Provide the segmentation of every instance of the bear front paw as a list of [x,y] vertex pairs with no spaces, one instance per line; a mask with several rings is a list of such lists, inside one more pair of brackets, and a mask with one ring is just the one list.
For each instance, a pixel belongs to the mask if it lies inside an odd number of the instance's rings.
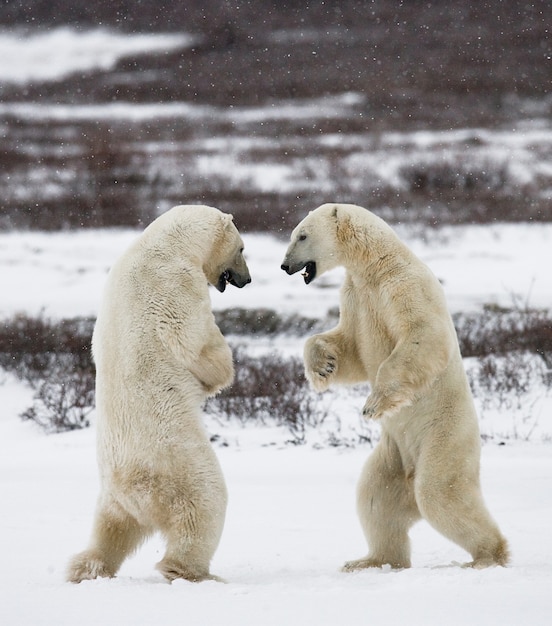
[[378,415],[378,410],[375,404],[369,400],[365,404],[362,410],[362,414],[364,418],[369,419],[377,419]]
[[337,357],[324,346],[318,344],[314,344],[309,351],[305,359],[305,365],[306,375],[317,391],[324,391],[329,387],[332,377],[337,371]]
[[320,376],[322,378],[327,378],[336,371],[336,358],[332,355],[328,354],[320,363],[318,363],[314,371],[316,375]]
[[390,395],[381,395],[376,392],[371,394],[368,398],[363,408],[362,413],[363,417],[367,419],[381,419],[385,417],[389,417],[397,413],[407,402],[399,400],[399,399]]

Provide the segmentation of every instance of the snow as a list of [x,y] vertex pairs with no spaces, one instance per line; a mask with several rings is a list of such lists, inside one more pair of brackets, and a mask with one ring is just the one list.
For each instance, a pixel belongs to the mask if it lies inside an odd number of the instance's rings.
[[81,121],[86,120],[128,120],[136,122],[158,118],[175,118],[186,117],[195,119],[219,117],[240,124],[262,124],[270,120],[304,120],[340,118],[360,102],[362,98],[356,94],[344,94],[342,95],[291,101],[284,103],[273,103],[260,107],[240,106],[224,107],[184,102],[147,103],[126,101],[92,104],[80,104],[25,102],[0,102],[0,116],[12,115],[25,120]]
[[[425,229],[418,232],[402,227],[397,228],[398,234],[430,267],[442,282],[452,312],[480,309],[483,304],[513,305],[515,299],[534,307],[549,308],[552,282],[548,268],[552,267],[552,224],[524,224],[485,226],[454,226],[437,229]],[[92,316],[96,314],[106,274],[111,264],[138,235],[138,230],[85,230],[64,233],[18,232],[0,233],[0,289],[4,296],[0,304],[0,318],[21,311],[37,314],[41,311],[52,317]],[[306,288],[300,276],[289,277],[279,268],[287,245],[286,239],[264,234],[244,234],[245,254],[250,266],[253,284],[244,290],[227,289],[222,295],[213,290],[212,301],[215,309],[236,307],[251,308],[268,307],[280,312],[292,312],[316,318],[321,317],[338,304],[338,294],[343,274],[342,270],[335,270]]]
[[[311,437],[304,446],[285,446],[285,434],[275,429],[218,423],[206,415],[207,428],[220,430],[228,446],[217,448],[231,498],[224,533],[211,569],[228,583],[168,583],[152,568],[164,549],[159,537],[151,540],[123,565],[117,578],[71,585],[64,582],[64,569],[70,555],[86,546],[98,488],[94,428],[48,437],[17,417],[30,403],[31,391],[0,370],[0,499],[2,506],[0,541],[0,623],[18,626],[156,625],[167,621],[203,625],[298,625],[373,624],[423,626],[550,624],[552,613],[552,472],[550,398],[529,399],[529,411],[539,423],[538,435],[526,443],[519,422],[525,416],[500,407],[481,417],[483,433],[506,428],[506,445],[484,444],[482,452],[482,483],[487,503],[510,542],[514,559],[509,567],[475,571],[458,566],[469,557],[422,522],[412,530],[413,568],[398,572],[382,569],[346,575],[338,570],[346,560],[361,556],[366,549],[355,511],[355,484],[370,446],[316,448]],[[516,299],[531,306],[550,308],[552,252],[552,224],[497,224],[415,230],[398,227],[399,234],[441,279],[452,311],[478,310],[484,302],[510,306]],[[61,317],[96,315],[108,267],[138,234],[128,229],[56,233],[0,232],[0,318],[19,312]],[[70,29],[57,29],[39,34],[0,33],[0,83],[58,79],[70,73],[110,67],[127,54],[190,45],[187,36],[116,36],[106,31],[79,33]],[[253,282],[243,290],[211,291],[215,309],[269,307],[279,312],[321,317],[337,305],[342,272],[333,272],[306,288],[299,276],[287,277],[279,268],[287,242],[274,236],[244,235]],[[122,118],[136,121],[158,116],[192,116],[226,115],[238,124],[266,119],[328,117],[337,106],[347,109],[363,103],[355,93],[338,97],[270,107],[219,109],[177,103],[145,105],[122,102],[83,106],[0,103],[0,114],[53,119]],[[437,134],[428,132],[383,134],[379,139],[383,148],[397,148],[381,167],[383,180],[405,161],[405,150],[446,151],[477,137],[491,155],[506,159],[522,173],[551,165],[533,146],[549,139],[549,125],[542,128],[487,131],[472,129]],[[330,401],[336,403],[343,428],[358,429],[360,400],[341,388]],[[357,141],[364,153],[356,157],[361,170],[371,161],[376,171],[381,155],[365,136],[350,136],[320,137],[320,143]],[[279,338],[269,348],[299,353],[303,339]],[[269,189],[288,173],[283,169],[257,175]]]
[[[64,569],[70,554],[84,548],[90,529],[98,486],[93,429],[48,437],[18,419],[18,414],[29,405],[30,391],[6,374],[0,380],[3,410],[0,419],[0,499],[3,503],[0,580],[0,620],[10,624],[152,624],[174,618],[195,624],[324,624],[373,622],[388,624],[548,624],[552,610],[551,584],[552,458],[549,445],[509,439],[507,445],[483,445],[483,489],[490,508],[512,545],[513,561],[510,567],[476,571],[458,567],[469,557],[422,522],[412,530],[413,568],[397,573],[386,569],[349,574],[338,571],[345,560],[361,556],[366,548],[354,509],[356,479],[371,447],[338,448],[284,445],[285,434],[266,428],[227,424],[222,431],[227,447],[216,447],[231,495],[225,532],[211,569],[228,583],[207,582],[197,585],[181,581],[168,585],[153,568],[164,550],[159,537],[150,541],[125,563],[116,579],[87,582],[74,586],[63,582]],[[527,224],[486,227],[453,227],[424,233],[400,232],[443,281],[452,307],[464,311],[490,300],[510,305],[512,294],[519,294],[535,305],[549,306],[552,226]],[[0,234],[0,288],[4,296],[0,311],[2,317],[21,311],[64,317],[95,314],[108,267],[138,233],[130,229],[43,234],[14,232]],[[277,310],[319,316],[336,305],[341,275],[337,271],[320,283],[306,287],[300,277],[288,277],[278,268],[287,242],[265,235],[244,236],[253,282],[243,290],[227,289],[223,295],[211,290],[215,308],[268,306]],[[340,421],[351,429],[358,423],[359,401],[338,390]],[[281,342],[299,352],[303,340],[287,340]],[[550,401],[539,410],[548,420]],[[218,425],[207,418],[208,429]]]
[[[536,445],[483,446],[483,486],[487,501],[512,546],[513,561],[510,567],[476,571],[457,566],[468,557],[422,522],[412,532],[413,568],[399,573],[385,569],[348,574],[338,571],[344,560],[362,555],[365,547],[354,509],[354,485],[369,448],[343,451],[253,446],[217,449],[231,495],[224,535],[211,569],[228,582],[195,584],[178,581],[169,586],[152,567],[164,550],[159,538],[149,542],[124,564],[116,579],[84,582],[77,586],[62,582],[68,556],[84,547],[90,528],[98,485],[94,454],[94,430],[45,437],[4,411],[0,423],[0,498],[3,503],[0,580],[0,618],[4,624],[63,625],[104,623],[146,625],[177,619],[194,624],[320,624],[355,623],[464,625],[469,624],[548,624],[552,610],[551,583],[552,456],[549,447]],[[15,384],[8,390],[17,397]]]
[[123,37],[119,34],[102,29],[80,32],[75,29],[64,27],[30,34],[26,32],[0,31],[0,82],[25,84],[34,80],[49,81],[61,79],[78,72],[84,72],[96,69],[108,70],[114,67],[118,60],[129,55],[151,52],[161,52],[192,45],[194,40],[191,35],[181,34],[133,34]]

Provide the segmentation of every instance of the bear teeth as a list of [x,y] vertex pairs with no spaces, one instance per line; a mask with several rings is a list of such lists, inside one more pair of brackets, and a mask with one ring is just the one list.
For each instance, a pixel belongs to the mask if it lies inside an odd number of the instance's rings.
[[305,283],[308,284],[313,280],[316,274],[316,263],[312,261],[308,261],[302,273]]

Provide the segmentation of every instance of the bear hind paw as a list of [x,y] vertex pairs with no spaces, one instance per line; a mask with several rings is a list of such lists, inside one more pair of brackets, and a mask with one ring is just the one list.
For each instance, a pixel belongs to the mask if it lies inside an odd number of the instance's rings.
[[199,569],[192,569],[184,566],[176,561],[163,559],[156,565],[156,569],[170,582],[179,579],[183,579],[192,582],[200,582],[208,580],[213,580],[219,582],[224,582],[224,580],[214,575],[210,574],[208,570]]
[[411,564],[409,561],[393,562],[389,562],[389,560],[370,558],[372,557],[367,557],[350,561],[345,563],[341,570],[343,572],[349,573],[371,568],[381,568],[389,565],[392,569],[404,569],[409,568]]
[[79,583],[85,580],[92,580],[99,577],[112,578],[116,574],[108,566],[104,560],[96,554],[90,551],[85,551],[73,557],[69,564],[66,575],[66,581],[74,583]]
[[500,538],[495,547],[491,550],[487,549],[482,550],[474,557],[473,561],[464,564],[463,567],[467,568],[480,569],[491,567],[500,566],[504,567],[507,566],[510,560],[510,554],[508,544],[504,538]]

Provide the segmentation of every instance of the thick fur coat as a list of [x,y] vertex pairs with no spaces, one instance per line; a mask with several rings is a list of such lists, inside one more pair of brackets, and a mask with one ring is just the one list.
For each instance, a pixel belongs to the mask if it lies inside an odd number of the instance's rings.
[[208,282],[222,291],[228,282],[240,287],[251,281],[242,253],[243,243],[230,215],[206,206],[178,206],[156,219],[112,267],[93,335],[93,353],[96,365],[97,447],[101,486],[89,550],[75,556],[69,565],[68,578],[72,583],[101,576],[114,577],[124,559],[153,532],[160,531],[168,543],[165,555],[157,567],[167,579],[182,578],[196,581],[211,577],[209,567],[223,530],[227,499],[226,487],[221,470],[201,420],[201,407],[206,398],[230,384],[234,374],[231,351],[214,320],[208,290]]
[[305,372],[313,387],[321,392],[336,383],[370,382],[371,391],[363,408],[364,417],[379,420],[382,430],[381,440],[365,464],[358,486],[357,510],[369,548],[367,557],[346,563],[345,570],[352,570],[389,564],[396,568],[408,568],[411,563],[408,530],[418,519],[424,518],[437,530],[472,555],[471,566],[505,565],[509,559],[507,544],[485,506],[480,487],[480,440],[477,416],[462,361],[455,330],[440,283],[425,264],[408,249],[384,221],[361,207],[343,204],[326,204],[313,211],[294,229],[282,268],[290,274],[303,270],[306,284],[336,266],[345,266],[346,276],[341,292],[340,319],[336,329],[308,338],[304,350]]

